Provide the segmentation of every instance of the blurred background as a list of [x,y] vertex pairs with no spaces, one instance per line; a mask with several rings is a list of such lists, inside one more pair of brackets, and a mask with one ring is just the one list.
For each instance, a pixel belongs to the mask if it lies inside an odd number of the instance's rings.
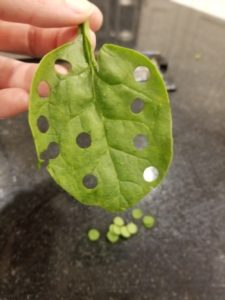
[[[146,230],[140,225],[140,232],[130,240],[113,245],[109,244],[103,236],[98,243],[90,243],[85,234],[90,227],[96,227],[104,234],[114,215],[100,209],[80,205],[58,187],[44,170],[37,170],[35,150],[27,120],[27,113],[14,118],[0,121],[0,300],[50,299],[87,300],[225,300],[225,294],[225,100],[225,37],[225,1],[178,0],[174,1],[158,0],[95,0],[104,13],[104,25],[98,36],[98,47],[105,42],[115,43],[136,49],[151,56],[155,55],[160,67],[164,64],[163,76],[177,88],[170,95],[173,120],[174,150],[174,158],[169,174],[161,185],[136,206],[155,216],[157,222],[155,228],[150,231]],[[130,220],[130,209],[123,216],[126,220]]]

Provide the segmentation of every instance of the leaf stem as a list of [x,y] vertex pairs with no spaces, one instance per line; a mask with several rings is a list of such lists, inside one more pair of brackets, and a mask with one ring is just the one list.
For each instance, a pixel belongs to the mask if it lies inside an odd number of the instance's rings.
[[90,29],[88,21],[85,22],[79,25],[80,31],[81,35],[82,33],[83,41],[84,53],[87,60],[90,65],[96,70],[97,68],[97,63],[95,58],[93,49],[91,44],[90,33]]

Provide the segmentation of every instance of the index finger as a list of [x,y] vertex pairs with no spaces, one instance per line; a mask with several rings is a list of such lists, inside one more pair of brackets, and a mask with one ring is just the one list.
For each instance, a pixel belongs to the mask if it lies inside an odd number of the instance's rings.
[[91,17],[96,19],[95,22],[101,24],[102,20],[102,16],[100,10],[93,4],[86,0],[20,0],[9,0],[5,1],[0,1],[0,19],[7,21],[23,23],[34,25],[40,27],[67,27],[77,25],[85,21]]

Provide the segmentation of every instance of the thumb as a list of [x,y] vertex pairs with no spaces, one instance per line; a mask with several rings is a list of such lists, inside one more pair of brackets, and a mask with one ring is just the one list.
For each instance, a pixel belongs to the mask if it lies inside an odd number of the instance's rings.
[[13,22],[26,23],[37,26],[42,27],[62,27],[73,26],[81,23],[88,19],[92,14],[97,14],[99,18],[101,18],[101,14],[99,10],[95,5],[90,2],[86,0],[22,0],[8,0],[6,1],[0,1],[0,19]]

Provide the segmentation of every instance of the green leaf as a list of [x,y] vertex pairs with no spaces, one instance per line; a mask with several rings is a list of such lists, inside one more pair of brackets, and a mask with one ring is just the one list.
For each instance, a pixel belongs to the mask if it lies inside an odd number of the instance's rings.
[[[160,74],[154,64],[147,58],[136,51],[109,44],[102,47],[98,54],[96,63],[91,47],[88,34],[89,30],[87,24],[82,24],[80,28],[80,32],[75,41],[65,44],[46,55],[42,60],[35,74],[32,85],[29,113],[29,121],[35,143],[39,165],[45,163],[50,174],[59,185],[80,202],[89,205],[96,205],[111,211],[122,211],[132,206],[158,185],[166,173],[170,163],[172,154],[171,119],[170,107],[166,90]],[[61,62],[61,67],[56,68],[57,62]]]

